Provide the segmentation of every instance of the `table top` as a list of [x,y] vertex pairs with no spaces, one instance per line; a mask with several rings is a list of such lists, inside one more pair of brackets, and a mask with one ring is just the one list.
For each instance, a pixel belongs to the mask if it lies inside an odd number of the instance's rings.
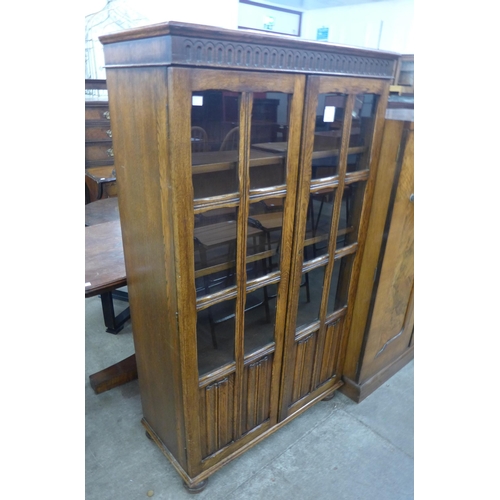
[[126,277],[120,220],[116,220],[94,225],[85,228],[85,243],[86,247],[85,252],[85,296],[89,297],[113,290],[126,285]]
[[100,183],[116,181],[116,176],[114,171],[115,167],[111,165],[112,166],[106,166],[87,168],[84,173],[89,177],[95,181]]
[[109,197],[111,198],[100,199],[85,205],[85,226],[91,226],[117,220],[120,218],[118,204],[118,197]]
[[[232,169],[238,160],[238,151],[231,151],[197,152],[192,153],[193,174],[211,173],[212,172]],[[250,167],[268,165],[272,165],[280,162],[285,156],[279,152],[255,149],[252,146],[250,153]]]
[[[194,236],[198,242],[207,247],[215,246],[235,241],[237,237],[237,222],[234,220],[231,220],[194,228]],[[258,229],[255,228],[251,227],[247,227],[247,237],[256,236],[262,232]]]

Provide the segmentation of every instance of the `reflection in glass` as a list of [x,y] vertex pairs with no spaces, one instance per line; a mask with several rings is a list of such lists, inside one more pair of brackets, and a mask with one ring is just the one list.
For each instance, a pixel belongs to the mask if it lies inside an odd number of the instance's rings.
[[321,266],[306,273],[302,273],[302,280],[300,288],[297,318],[296,323],[297,328],[318,320],[322,294],[325,270],[325,266]]
[[363,170],[369,168],[369,162],[371,143],[379,97],[374,94],[358,94],[355,99],[352,122],[350,142],[349,145],[350,149],[356,149],[348,157],[347,168],[347,172],[351,172]]
[[327,177],[338,175],[338,163],[339,153],[342,137],[342,130],[347,99],[347,95],[337,93],[319,94],[316,117],[312,171],[312,179]]
[[195,215],[194,240],[195,279],[197,296],[209,295],[235,284],[235,267],[237,232],[237,208],[223,208],[205,212],[201,214]]
[[327,314],[330,314],[342,308],[347,305],[348,290],[352,268],[352,265],[355,254],[351,254],[335,260],[330,287],[328,299]]
[[283,209],[286,198],[271,198],[251,205],[250,210],[249,223],[250,227],[261,231],[263,237],[260,241],[259,254],[265,259],[264,264],[264,274],[270,273],[279,269],[283,219]]
[[234,359],[235,319],[236,300],[232,299],[219,303],[204,310],[199,311],[197,317],[197,337],[198,359],[198,367],[200,376],[235,360]]
[[241,94],[220,90],[208,90],[203,92],[193,92],[192,96],[191,119],[191,143],[194,198],[202,198],[238,192],[238,155],[239,133],[239,110]]
[[304,261],[327,254],[332,221],[336,190],[337,189],[327,188],[310,194],[309,205],[307,215],[306,235],[304,245]]
[[245,355],[250,354],[271,343],[274,342],[274,330],[276,314],[276,295],[277,285],[263,287],[251,293],[247,294],[246,298],[245,315],[245,330],[244,335]]
[[336,248],[339,249],[356,242],[358,237],[360,219],[366,184],[365,181],[353,183],[345,186],[343,194],[338,232],[337,244]]
[[254,189],[279,185],[286,183],[286,154],[288,147],[289,111],[289,104],[291,96],[287,94],[274,92],[254,93],[251,127],[251,139],[250,188]]

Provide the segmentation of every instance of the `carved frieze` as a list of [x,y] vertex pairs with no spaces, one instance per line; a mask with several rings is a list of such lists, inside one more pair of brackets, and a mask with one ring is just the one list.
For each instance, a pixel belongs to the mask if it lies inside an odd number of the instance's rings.
[[352,76],[359,76],[383,78],[391,78],[394,71],[394,60],[390,59],[350,54],[343,54],[335,50],[335,46],[328,50],[275,47],[268,45],[253,43],[236,43],[225,41],[210,40],[199,38],[172,36],[172,63],[190,65],[231,69],[241,69],[264,70]]

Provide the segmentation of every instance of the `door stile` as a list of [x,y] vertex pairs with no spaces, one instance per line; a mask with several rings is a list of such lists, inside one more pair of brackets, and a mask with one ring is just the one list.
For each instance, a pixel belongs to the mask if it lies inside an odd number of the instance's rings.
[[[306,77],[302,75],[295,75],[292,103],[290,114],[290,126],[288,142],[289,146],[287,158],[286,195],[283,220],[285,224],[283,230],[281,274],[280,279],[280,291],[277,304],[275,332],[275,366],[279,373],[284,373],[284,366],[287,361],[286,351],[287,347],[287,319],[293,309],[289,304],[290,297],[289,293],[293,276],[294,234],[297,223],[296,217],[297,209],[297,204],[301,198],[297,190],[299,180],[302,132],[302,121],[305,111],[305,101]],[[282,389],[283,383],[278,373],[273,373],[272,382],[271,414],[272,424],[280,420],[279,413],[281,407]]]
[[247,275],[246,271],[247,245],[247,223],[249,215],[249,196],[250,176],[249,172],[250,162],[250,142],[251,120],[253,101],[253,93],[243,91],[240,103],[240,118],[239,163],[238,167],[240,204],[238,212],[237,253],[236,261],[237,293],[235,330],[235,363],[236,367],[235,380],[235,392],[233,416],[234,420],[233,427],[235,431],[234,440],[240,439],[242,433],[242,413],[243,401],[244,353],[245,311],[246,301],[246,289]]
[[315,114],[317,105],[319,84],[319,77],[308,76],[306,81],[303,117],[303,122],[296,188],[295,233],[293,238],[291,255],[290,278],[288,289],[287,313],[284,332],[284,347],[283,352],[281,390],[279,398],[279,411],[278,420],[281,421],[287,417],[289,397],[293,382],[293,346],[295,338],[295,324],[299,299],[298,294],[301,279],[303,256],[303,244],[305,232],[312,165],[312,159],[314,143]]
[[193,189],[191,179],[191,146],[186,140],[190,135],[190,120],[183,119],[186,109],[189,109],[191,98],[190,71],[182,68],[168,68],[168,91],[167,110],[168,122],[171,126],[167,126],[170,163],[168,167],[172,177],[172,185],[168,187],[172,192],[173,201],[172,205],[175,246],[175,265],[177,277],[177,319],[178,331],[184,332],[179,337],[182,372],[182,384],[183,406],[186,434],[187,473],[193,478],[201,470],[196,464],[201,464],[202,454],[200,440],[200,427],[199,414],[191,408],[189,402],[198,401],[198,362],[196,336],[196,295],[194,287],[194,265],[193,260],[194,250],[193,227],[194,214],[193,209]]
[[[346,115],[342,129],[342,138],[339,159],[339,182],[337,187],[334,207],[330,230],[330,241],[328,245],[328,253],[329,257],[328,262],[325,267],[325,271],[322,296],[319,315],[320,325],[315,355],[317,360],[323,351],[326,338],[325,332],[327,328],[326,321],[328,299],[332,278],[333,269],[335,264],[335,255],[337,236],[338,224],[340,216],[345,179],[347,168],[347,162],[350,137],[352,122],[352,112],[354,108],[355,94],[350,94],[347,99],[346,108]],[[314,369],[312,378],[314,387],[318,386],[321,369],[321,363],[314,363]]]
[[347,298],[347,310],[342,331],[342,337],[339,344],[338,367],[338,373],[342,373],[345,360],[345,356],[340,355],[346,350],[349,332],[354,309],[353,304],[357,290],[361,264],[367,235],[367,228],[369,221],[377,172],[382,141],[382,137],[385,120],[385,116],[389,92],[389,82],[374,82],[372,91],[378,93],[379,97],[374,125],[369,162],[369,176],[366,187],[359,225],[357,247],[356,254],[353,262],[352,271]]

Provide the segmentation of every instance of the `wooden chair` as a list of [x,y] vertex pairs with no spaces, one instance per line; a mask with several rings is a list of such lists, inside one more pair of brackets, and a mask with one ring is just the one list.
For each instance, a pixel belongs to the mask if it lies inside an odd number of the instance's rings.
[[[195,249],[199,259],[195,259],[195,277],[198,281],[196,291],[205,295],[213,293],[213,288],[221,288],[230,286],[235,281],[237,230],[237,223],[234,219],[202,226],[195,227],[194,232]],[[215,332],[216,325],[233,318],[234,314],[225,315],[215,319],[211,305],[208,309],[208,318],[211,332],[213,347],[218,348]],[[252,227],[247,228],[247,237],[254,240],[254,247],[256,246],[255,239],[263,237],[262,230]],[[265,305],[267,321],[270,321],[269,307],[267,303],[267,294],[262,301],[246,308],[245,312],[261,305]]]
[[[277,211],[276,210],[260,214],[249,216],[249,225],[255,228],[262,230],[266,236],[268,249],[271,250],[274,243],[276,245],[275,254],[278,259],[277,263],[273,263],[272,256],[268,258],[268,268],[265,272],[272,272],[275,268],[279,267],[279,254],[281,241],[281,234],[283,222],[283,211]],[[309,277],[307,272],[304,277],[304,281],[300,286],[306,286],[307,302],[310,302],[310,298]],[[304,246],[304,252],[305,258],[307,261],[307,248]],[[272,238],[272,233],[276,234],[278,231],[278,237]],[[265,290],[266,298],[267,296],[267,290]]]
[[208,150],[208,136],[205,130],[201,127],[197,126],[193,126],[191,129],[191,142],[192,152],[204,152]]
[[225,137],[220,147],[220,151],[229,151],[238,149],[239,141],[239,127],[235,127],[228,132]]

